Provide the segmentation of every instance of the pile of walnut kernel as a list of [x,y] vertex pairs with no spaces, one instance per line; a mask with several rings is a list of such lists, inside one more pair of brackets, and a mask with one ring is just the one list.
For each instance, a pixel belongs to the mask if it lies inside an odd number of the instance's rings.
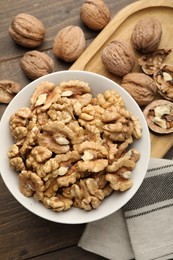
[[104,199],[115,190],[122,192],[132,187],[133,183],[132,178],[132,172],[140,156],[139,152],[130,146],[134,140],[141,138],[142,130],[139,120],[130,112],[126,108],[123,100],[121,96],[113,90],[108,90],[103,93],[93,97],[88,83],[77,80],[71,80],[67,82],[61,82],[58,86],[49,82],[43,82],[37,86],[30,100],[30,107],[23,107],[11,116],[10,121],[10,126],[11,134],[14,139],[14,143],[9,149],[8,155],[10,164],[13,169],[19,173],[19,188],[22,194],[28,197],[32,197],[41,202],[46,207],[56,211],[68,210],[72,206],[86,210],[91,210],[97,208]]

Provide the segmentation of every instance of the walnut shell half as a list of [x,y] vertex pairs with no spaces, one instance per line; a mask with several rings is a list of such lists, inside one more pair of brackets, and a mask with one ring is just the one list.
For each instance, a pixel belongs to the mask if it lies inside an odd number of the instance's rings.
[[168,65],[164,64],[160,69],[154,76],[155,81],[158,89],[159,94],[163,96],[164,98],[168,100],[173,101],[173,65]]
[[133,51],[130,45],[124,41],[119,41],[115,40],[108,44],[103,50],[101,54],[101,59],[104,65],[109,71],[118,76],[123,76],[130,72],[133,68],[135,64],[135,56]]
[[173,132],[173,103],[169,101],[160,99],[162,100],[156,100],[151,103],[145,108],[143,112],[146,119],[148,125],[151,130],[157,133],[164,134],[168,134]]
[[138,104],[140,106],[146,105],[150,103],[154,98],[157,88],[155,83],[153,79],[147,75],[146,75],[143,73],[130,73],[123,77],[121,85],[135,100]]
[[142,17],[137,23],[133,30],[131,38],[135,48],[144,53],[147,53],[155,51],[157,49],[161,39],[162,33],[162,29],[161,24],[159,20],[153,17],[144,16],[146,17]]

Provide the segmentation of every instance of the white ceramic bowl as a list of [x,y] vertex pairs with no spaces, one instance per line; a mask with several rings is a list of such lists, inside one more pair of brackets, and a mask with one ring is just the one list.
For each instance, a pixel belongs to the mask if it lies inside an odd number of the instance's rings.
[[[45,219],[55,222],[69,224],[78,224],[91,222],[106,217],[119,209],[129,201],[139,188],[145,176],[149,162],[150,152],[150,140],[148,128],[142,112],[137,104],[127,92],[114,82],[103,76],[89,72],[79,71],[60,71],[42,77],[30,83],[19,92],[7,107],[2,117],[0,124],[0,171],[3,179],[7,187],[14,197],[26,208],[33,213]],[[42,203],[38,202],[33,198],[28,198],[21,194],[18,187],[18,178],[17,173],[12,170],[9,165],[9,161],[7,155],[8,150],[11,144],[13,144],[13,140],[10,133],[9,126],[9,119],[12,114],[20,109],[21,107],[30,105],[29,100],[35,88],[40,82],[47,81],[57,83],[70,80],[71,79],[76,79],[85,81],[89,83],[91,87],[93,96],[108,89],[114,89],[122,96],[125,102],[127,109],[140,119],[142,126],[142,138],[134,142],[133,146],[140,152],[141,156],[137,164],[132,177],[134,184],[132,188],[122,193],[118,192],[114,192],[102,202],[100,206],[96,209],[88,212],[82,209],[72,208],[70,210],[63,212],[55,212],[50,209],[47,209]]]

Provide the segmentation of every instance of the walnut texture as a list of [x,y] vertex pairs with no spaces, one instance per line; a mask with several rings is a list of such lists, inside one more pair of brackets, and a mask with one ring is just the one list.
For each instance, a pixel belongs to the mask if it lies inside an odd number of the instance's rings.
[[40,20],[33,16],[29,14],[25,13],[21,13],[17,15],[13,18],[13,19],[10,26],[9,27],[9,33],[13,40],[19,45],[24,46],[22,47],[33,48],[38,47],[43,42],[45,33],[45,29],[44,24]]
[[34,50],[35,51],[32,51],[26,52],[20,61],[20,64],[21,68],[27,77],[33,80],[50,73],[54,71],[54,62],[51,57],[50,57],[46,54],[42,52]]
[[21,87],[19,84],[13,81],[9,80],[0,80],[0,103],[6,103],[8,104],[19,91],[20,91]]
[[85,0],[81,8],[80,12],[80,16],[82,20],[90,29],[97,30],[101,30],[107,25],[110,20],[110,11],[107,5],[105,4],[103,0]]
[[135,64],[135,56],[133,51],[130,45],[124,41],[119,41],[115,40],[108,44],[103,50],[101,54],[101,59],[105,67],[112,73],[118,76],[123,76],[130,72],[133,68]]
[[122,80],[121,86],[135,99],[139,106],[147,105],[148,104],[154,99],[157,88],[155,83],[153,79],[147,75],[146,75],[143,73],[130,73],[126,75],[125,75]]
[[81,28],[77,26],[67,26],[59,31],[56,36],[53,43],[53,51],[54,55],[67,62],[72,62],[76,60],[82,53],[86,47],[86,42],[84,34]]
[[153,17],[145,16],[138,20],[138,21],[133,30],[131,38],[135,48],[138,50],[144,52],[142,53],[147,53],[155,51],[158,47],[161,39],[162,33],[162,27],[160,21]]

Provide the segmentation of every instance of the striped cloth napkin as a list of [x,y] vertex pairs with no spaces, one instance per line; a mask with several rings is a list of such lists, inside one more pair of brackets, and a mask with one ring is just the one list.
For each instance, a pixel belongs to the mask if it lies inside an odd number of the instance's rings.
[[164,260],[173,259],[173,160],[157,159],[150,159],[149,167],[145,179],[137,192],[133,197],[123,208],[109,216],[100,220],[87,224],[86,228],[78,244],[79,247],[112,260],[128,260],[132,259],[141,260]]

